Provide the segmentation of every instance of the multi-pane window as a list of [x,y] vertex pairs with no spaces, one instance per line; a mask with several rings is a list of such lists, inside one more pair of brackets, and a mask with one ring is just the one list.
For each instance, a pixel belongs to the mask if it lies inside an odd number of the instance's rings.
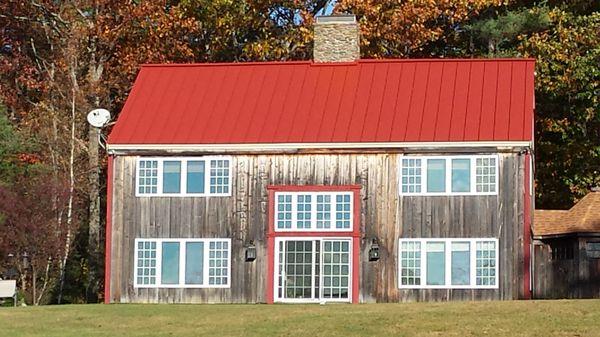
[[229,287],[230,281],[231,239],[136,239],[134,286],[149,288],[180,288]]
[[297,220],[296,224],[298,228],[311,229],[311,218],[312,212],[311,208],[312,204],[311,198],[313,197],[309,194],[296,194],[297,202]]
[[399,288],[405,288],[498,288],[498,239],[474,239],[458,238],[456,239],[400,239],[399,250]]
[[404,158],[402,160],[401,189],[402,193],[421,193],[421,178],[422,180],[421,171],[421,159],[417,158]]
[[229,159],[222,159],[220,160],[210,160],[210,194],[229,194]]
[[154,194],[158,193],[158,160],[138,160],[138,167],[137,190],[139,194]]
[[476,192],[489,192],[491,193],[496,192],[496,171],[497,173],[496,164],[496,158],[492,157],[487,157],[483,158],[476,158]]
[[406,286],[413,285],[417,285],[421,284],[420,278],[421,278],[421,242],[406,242],[401,242],[401,253],[400,257],[401,269],[400,279],[401,285]]
[[317,209],[316,210],[316,229],[327,229],[331,228],[331,195],[325,195],[321,194],[316,196],[317,199],[316,204]]
[[315,230],[351,231],[353,224],[353,192],[276,192],[275,197],[275,231],[294,230],[302,231]]
[[498,155],[469,155],[467,156],[405,156],[400,159],[400,176],[399,186],[400,194],[406,195],[495,195],[498,191]]
[[277,196],[276,227],[279,229],[292,229],[292,195],[288,194],[281,194]]
[[335,221],[337,229],[349,229],[351,220],[351,194],[340,194],[336,195],[336,221]]
[[136,276],[136,283],[140,285],[156,285],[156,242],[152,241],[138,241],[136,251],[136,262],[137,264],[135,278]]
[[211,241],[209,244],[209,285],[223,285],[228,284],[228,280],[229,276],[228,274],[229,266],[229,242],[225,241]]
[[328,299],[334,298],[339,299],[344,298],[348,298],[349,276],[350,276],[349,265],[350,254],[349,241],[323,241],[323,258],[322,265],[323,276],[322,297]]
[[231,194],[231,161],[229,157],[201,157],[179,158],[172,157],[154,158],[146,158],[142,157],[137,160],[136,196],[227,196]]
[[481,285],[485,286],[490,285],[496,285],[496,241],[480,241],[476,243],[476,285],[480,286]]

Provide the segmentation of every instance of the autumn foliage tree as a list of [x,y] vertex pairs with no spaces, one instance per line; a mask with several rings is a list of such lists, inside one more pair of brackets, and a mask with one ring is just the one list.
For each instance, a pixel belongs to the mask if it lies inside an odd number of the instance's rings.
[[464,0],[458,1],[452,0],[430,1],[411,0],[405,1],[381,0],[339,0],[336,9],[337,11],[354,13],[360,18],[361,32],[361,54],[368,58],[388,58],[393,57],[424,56],[424,48],[433,42],[443,40],[452,31],[460,28],[460,25],[466,22],[483,10],[495,6],[500,6],[509,1],[487,0]]

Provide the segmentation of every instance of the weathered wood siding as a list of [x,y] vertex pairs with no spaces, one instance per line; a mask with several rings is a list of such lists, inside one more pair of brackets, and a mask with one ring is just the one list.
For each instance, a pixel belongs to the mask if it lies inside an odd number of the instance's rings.
[[[172,197],[135,198],[135,156],[117,156],[114,162],[112,256],[110,294],[112,302],[226,302],[230,303],[265,302],[267,279],[267,255],[266,248],[268,185],[326,185],[361,184],[361,231],[364,235],[361,245],[360,280],[360,302],[389,302],[423,300],[513,299],[523,297],[523,239],[524,157],[514,153],[500,153],[499,196],[408,197],[400,198],[398,194],[398,161],[401,154],[366,154],[236,155],[232,157],[232,196],[192,198]],[[494,237],[499,239],[499,290],[398,290],[397,277],[398,238],[423,238],[482,237]],[[133,289],[134,257],[134,238],[146,238],[186,238],[227,237],[233,240],[232,254],[231,285],[230,289]],[[368,243],[372,237],[378,237],[381,249],[381,259],[376,262],[368,262]],[[256,241],[258,258],[253,262],[245,262],[243,245],[250,240]]]
[[[596,242],[600,240],[599,238],[594,239],[582,238],[559,238],[541,241],[534,242],[534,291],[533,298],[544,299],[585,298],[600,298],[600,259],[596,259],[588,258],[586,248],[587,240]],[[565,260],[552,260],[551,244],[556,241],[562,241],[563,244],[568,243],[574,246],[574,255],[573,259]]]

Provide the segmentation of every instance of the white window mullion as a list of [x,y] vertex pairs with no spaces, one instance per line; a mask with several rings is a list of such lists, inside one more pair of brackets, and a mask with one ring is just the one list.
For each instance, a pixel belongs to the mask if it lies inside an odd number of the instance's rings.
[[452,190],[451,181],[452,174],[451,170],[452,158],[445,158],[444,157],[446,170],[445,171],[445,191],[444,193],[448,194],[452,194]]
[[310,223],[311,227],[311,230],[317,230],[317,197],[320,193],[311,193],[311,219]]
[[211,170],[210,165],[210,159],[205,159],[204,161],[203,159],[204,165],[204,174],[205,172],[204,179],[204,194],[208,196],[210,196],[210,174]]
[[422,157],[421,162],[421,166],[422,166],[421,170],[422,178],[421,180],[422,184],[421,189],[421,193],[419,194],[427,194],[428,173],[427,172],[428,168],[427,157]]
[[[495,272],[495,287],[499,287],[499,254],[500,250],[499,247],[499,243],[498,239],[495,239],[495,264],[494,268]],[[498,188],[497,186],[496,189]],[[532,275],[531,273],[530,276]],[[531,282],[530,285],[531,287]]]
[[161,159],[157,159],[157,185],[158,183],[157,189],[157,193],[158,195],[162,195],[163,193],[163,160]]
[[421,256],[421,286],[425,286],[427,283],[427,270],[426,265],[427,267],[426,261],[427,263],[426,246],[426,241],[424,240],[419,240],[420,244]]
[[470,286],[476,286],[476,244],[477,240],[470,240]]
[[156,273],[157,278],[156,281],[156,285],[161,287],[162,283],[162,241],[160,240],[156,240],[156,255],[157,253],[156,259],[157,257],[156,264],[157,268]]
[[181,173],[180,180],[180,193],[178,194],[185,195],[187,194],[187,160],[181,160],[181,166],[180,175]]
[[477,193],[476,190],[476,157],[472,157],[471,159],[470,157],[470,193],[474,193],[473,194]]
[[180,256],[179,265],[179,285],[181,286],[185,285],[185,271],[186,251],[186,241],[184,240],[180,240],[179,243],[179,258]]
[[[316,251],[316,244],[317,240],[313,240],[312,243],[312,249],[311,270],[311,299],[315,299],[316,295],[314,290],[315,286],[315,271]],[[319,287],[321,286],[320,284]]]
[[[287,248],[286,246],[287,240],[281,239],[281,243],[282,252],[281,257],[282,255],[281,268],[281,283],[282,293],[281,298],[285,298],[286,297],[285,293],[286,279],[286,270],[285,265],[286,267]],[[275,289],[277,294],[277,289]]]
[[293,193],[291,199],[291,207],[292,211],[291,220],[291,226],[290,230],[296,230],[298,229],[297,224],[297,203],[298,193]]
[[446,240],[444,241],[445,253],[445,286],[449,286],[452,284],[451,279],[451,263],[452,245],[452,241]]
[[207,240],[203,241],[203,285],[205,286],[209,286],[209,268],[210,270],[209,263],[210,260],[209,255],[209,250],[210,240]]

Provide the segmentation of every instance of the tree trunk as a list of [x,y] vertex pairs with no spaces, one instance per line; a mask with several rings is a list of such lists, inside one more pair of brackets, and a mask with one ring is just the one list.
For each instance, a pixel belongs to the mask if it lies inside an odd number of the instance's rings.
[[47,287],[48,283],[49,273],[52,260],[51,258],[48,258],[46,262],[46,265],[44,277],[44,281],[41,289],[37,298],[37,302],[39,306],[39,302],[40,304],[43,297]]
[[89,176],[89,233],[88,241],[89,263],[89,272],[86,296],[87,303],[93,302],[97,302],[99,285],[100,255],[100,205],[99,182],[99,142],[100,130],[89,125],[88,140]]
[[71,237],[74,190],[75,179],[74,176],[74,167],[75,133],[75,85],[72,90],[71,123],[70,154],[69,163],[69,190],[67,214],[67,232],[64,249],[63,258],[61,262],[60,282],[58,298],[58,304],[61,304],[64,286],[66,265],[70,250]]
[[37,284],[36,280],[37,276],[37,272],[34,264],[31,265],[32,273],[32,303],[35,307],[36,306],[38,305],[37,298]]

